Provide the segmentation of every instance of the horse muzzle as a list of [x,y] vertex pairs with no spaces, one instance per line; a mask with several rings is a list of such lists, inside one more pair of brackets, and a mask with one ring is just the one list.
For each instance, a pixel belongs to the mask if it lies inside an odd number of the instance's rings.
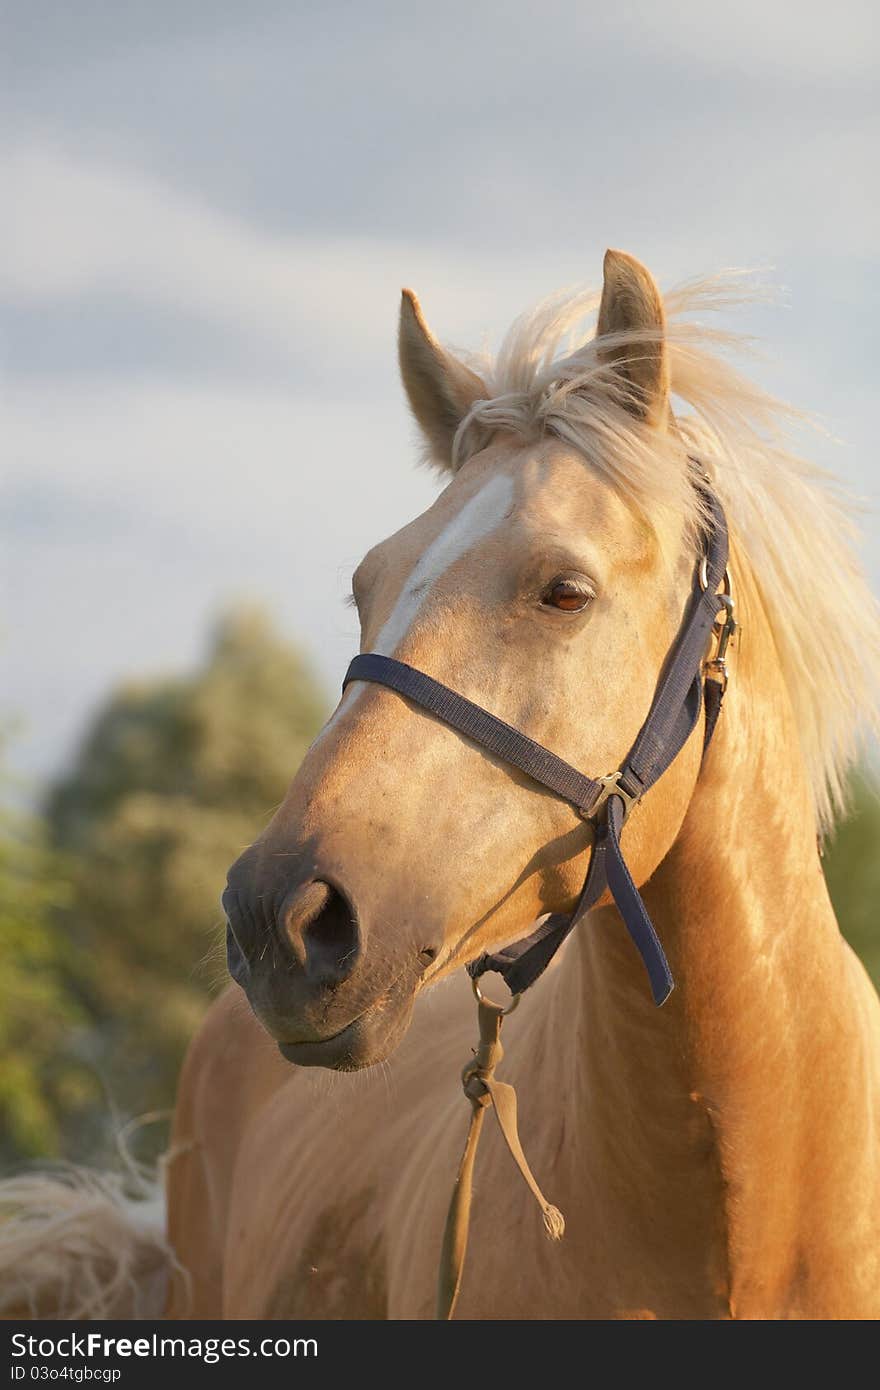
[[286,1059],[298,1065],[357,1071],[387,1058],[406,1032],[420,978],[432,953],[407,951],[402,960],[392,958],[376,944],[367,951],[367,935],[349,895],[333,880],[311,877],[288,888],[273,911],[271,894],[233,868],[222,902],[227,915],[227,953],[230,975],[244,990],[255,1014]]

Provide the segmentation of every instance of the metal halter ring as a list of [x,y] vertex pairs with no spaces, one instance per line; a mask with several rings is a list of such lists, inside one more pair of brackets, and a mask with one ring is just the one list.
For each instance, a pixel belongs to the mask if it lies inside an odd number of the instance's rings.
[[[501,1008],[495,1002],[487,998],[482,992],[477,978],[472,977],[471,980],[473,992],[477,1000],[481,1003],[486,1003],[491,1005],[495,1008]],[[522,996],[521,993],[516,993],[512,997],[510,1002],[507,1007],[501,1010],[502,1016],[506,1016],[512,1013],[517,1008]]]
[[[725,567],[722,583],[722,587],[718,595],[723,597],[732,598],[733,594],[729,567]],[[699,571],[699,580],[701,587],[704,592],[708,589],[708,556],[704,554],[701,561]]]

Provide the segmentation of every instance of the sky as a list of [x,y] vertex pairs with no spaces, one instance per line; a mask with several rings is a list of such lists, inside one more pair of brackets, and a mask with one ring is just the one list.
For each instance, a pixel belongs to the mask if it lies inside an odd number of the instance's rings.
[[[4,199],[0,287],[4,323],[0,484],[0,718],[21,720],[12,760],[36,784],[65,765],[97,703],[120,681],[184,669],[198,660],[214,616],[240,598],[264,602],[311,657],[332,701],[357,637],[354,614],[343,603],[363,551],[431,503],[438,483],[421,467],[397,376],[395,338],[400,287],[413,285],[439,338],[471,348],[493,345],[520,310],[560,286],[599,282],[605,247],[622,246],[647,263],[663,285],[730,266],[756,267],[781,289],[776,303],[732,315],[725,325],[760,335],[766,356],[749,367],[767,387],[817,412],[834,438],[817,438],[814,455],[875,507],[880,500],[873,414],[880,298],[878,54],[880,31],[872,3],[805,0],[597,3],[592,0],[359,4],[218,0],[5,0],[0,101]],[[865,559],[880,588],[876,517],[867,513]]]

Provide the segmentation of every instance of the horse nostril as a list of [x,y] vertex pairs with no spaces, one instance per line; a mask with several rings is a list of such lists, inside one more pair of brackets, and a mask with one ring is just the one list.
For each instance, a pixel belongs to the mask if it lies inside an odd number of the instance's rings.
[[230,975],[238,984],[243,985],[249,974],[249,968],[245,956],[237,939],[232,929],[231,924],[227,923],[226,939],[227,961],[227,967]]
[[420,950],[418,954],[419,959],[423,965],[427,967],[433,962],[437,955],[437,949],[432,947],[425,947]]
[[221,897],[221,906],[226,918],[228,947],[231,972],[233,958],[238,962],[238,968],[242,968],[245,962],[252,957],[257,945],[257,929],[252,914],[243,908],[236,891],[227,885]]
[[281,914],[283,931],[308,980],[314,984],[332,986],[339,984],[351,974],[356,963],[360,944],[358,925],[353,911],[345,896],[332,886],[317,879],[297,890]]

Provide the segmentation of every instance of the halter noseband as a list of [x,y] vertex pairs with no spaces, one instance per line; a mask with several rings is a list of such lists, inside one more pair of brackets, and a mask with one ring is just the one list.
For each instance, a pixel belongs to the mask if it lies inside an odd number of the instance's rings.
[[[594,826],[594,843],[583,890],[572,915],[551,914],[533,933],[494,954],[484,954],[466,967],[474,980],[489,970],[499,973],[515,996],[533,985],[570,932],[608,887],[646,967],[655,1003],[661,1005],[675,986],[665,953],[622,855],[620,835],[629,811],[670,766],[695,727],[705,704],[704,754],[714,732],[726,686],[725,650],[736,627],[727,573],[728,529],[720,502],[703,476],[694,482],[706,503],[707,523],[684,617],[665,662],[648,715],[632,747],[617,770],[599,778],[590,778],[526,735],[424,673],[400,661],[375,653],[360,654],[351,661],[342,688],[356,679],[384,685],[418,705],[571,804]],[[720,631],[715,659],[704,660],[713,629]]]

